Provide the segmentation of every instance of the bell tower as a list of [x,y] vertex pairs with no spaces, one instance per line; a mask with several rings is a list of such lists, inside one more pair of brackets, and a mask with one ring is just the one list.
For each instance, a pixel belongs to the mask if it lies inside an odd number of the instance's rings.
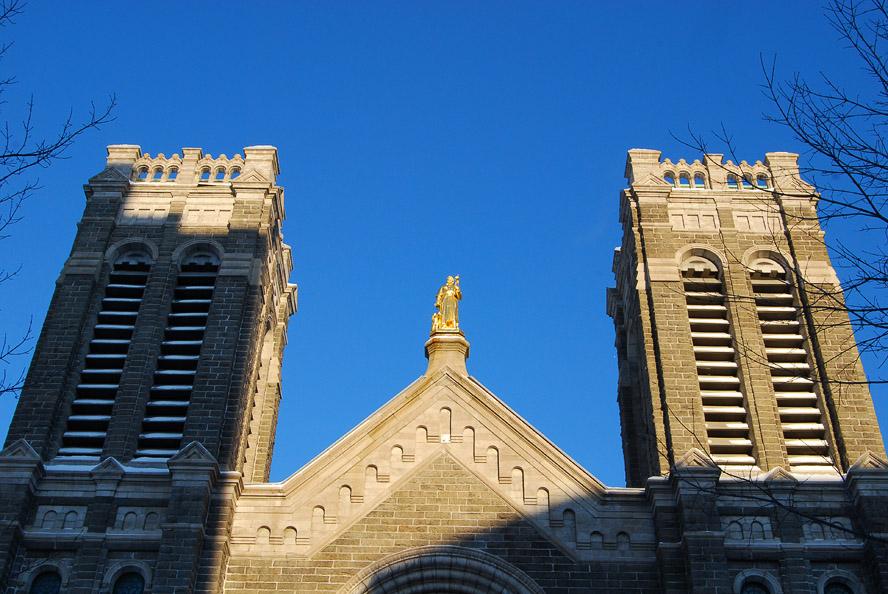
[[659,150],[630,149],[625,172],[630,186],[620,194],[620,216],[624,231],[622,245],[615,252],[613,267],[617,287],[608,290],[608,312],[615,322],[619,369],[618,393],[628,485],[641,487],[648,477],[667,472],[672,464],[691,449],[698,448],[724,469],[746,475],[779,467],[805,474],[845,472],[859,456],[869,451],[883,457],[884,447],[847,314],[842,310],[843,294],[823,242],[816,211],[817,191],[800,178],[796,154],[768,153],[764,162],[735,164],[711,153],[701,162],[661,160]]
[[287,282],[291,264],[290,248],[282,242],[283,190],[275,184],[278,156],[274,147],[246,147],[244,157],[213,157],[191,147],[171,156],[143,154],[137,145],[109,146],[107,168],[85,186],[87,205],[72,252],[62,272],[8,439],[26,439],[44,459],[83,461],[115,457],[118,461],[152,463],[172,458],[187,442],[198,441],[227,468],[240,469],[246,460],[250,475],[265,476],[273,435],[257,436],[259,427],[273,427],[266,417],[275,417],[279,393],[277,369],[283,350],[287,320],[295,308],[295,287]]
[[[242,155],[214,157],[197,148],[184,148],[180,154],[151,156],[134,145],[109,145],[106,168],[85,185],[86,204],[70,256],[62,269],[0,461],[24,456],[34,468],[15,499],[4,502],[8,516],[19,518],[4,529],[8,555],[18,551],[18,558],[1,560],[0,581],[16,566],[23,577],[28,564],[40,559],[41,532],[18,548],[14,543],[29,522],[40,528],[47,512],[90,537],[87,542],[58,553],[59,575],[72,577],[62,591],[107,591],[96,580],[114,564],[105,531],[125,529],[157,530],[157,544],[132,555],[146,566],[142,580],[154,580],[160,591],[188,591],[201,581],[215,581],[223,554],[212,539],[223,539],[237,483],[267,480],[280,397],[280,367],[289,316],[296,311],[296,286],[288,282],[292,266],[290,247],[283,242],[284,193],[276,180],[280,168],[275,147],[247,146]],[[50,495],[56,476],[66,476],[65,495]]]

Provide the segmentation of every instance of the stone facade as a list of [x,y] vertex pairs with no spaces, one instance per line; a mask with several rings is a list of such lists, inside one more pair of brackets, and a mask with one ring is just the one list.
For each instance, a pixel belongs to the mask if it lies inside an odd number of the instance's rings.
[[171,157],[143,155],[137,146],[109,146],[107,168],[86,185],[87,204],[71,256],[63,269],[0,463],[0,581],[7,592],[190,592],[489,593],[824,593],[888,591],[888,464],[866,387],[840,380],[863,378],[848,326],[818,319],[828,310],[801,306],[803,299],[842,300],[839,286],[812,219],[817,197],[799,178],[794,155],[770,153],[765,163],[734,165],[708,154],[704,163],[661,162],[656,151],[630,150],[621,213],[626,235],[614,263],[618,286],[608,292],[620,363],[619,401],[629,488],[608,488],[579,466],[467,372],[468,343],[460,333],[433,333],[426,345],[428,371],[314,460],[281,483],[267,482],[280,393],[280,367],[288,317],[296,310],[296,288],[288,283],[291,250],[282,242],[283,192],[275,183],[278,156],[272,147],[247,147],[243,156],[212,158],[193,148]]

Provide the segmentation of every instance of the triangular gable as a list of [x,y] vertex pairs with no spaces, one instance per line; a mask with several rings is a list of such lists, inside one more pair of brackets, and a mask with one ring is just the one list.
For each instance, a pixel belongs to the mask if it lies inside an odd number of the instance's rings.
[[125,183],[129,183],[129,179],[120,171],[114,167],[108,167],[91,178],[87,181],[91,184],[112,183],[116,184]]
[[[443,449],[397,482],[393,491],[368,513],[359,515],[348,511],[332,524],[325,515],[316,515],[306,532],[295,527],[286,527],[280,538],[263,530],[261,537],[248,545],[235,546],[232,557],[279,555],[287,557],[287,578],[298,584],[300,574],[325,575],[336,591],[361,567],[355,564],[336,564],[347,553],[369,564],[403,550],[434,546],[479,547],[481,542],[495,546],[520,538],[523,548],[554,562],[576,562],[575,535],[571,526],[562,526],[558,531],[571,546],[565,546],[538,525],[548,523],[546,517],[529,521],[512,501],[503,497],[447,450]],[[226,586],[231,589],[246,587],[253,575],[235,570],[227,575]],[[235,559],[234,568],[241,563]]]
[[501,496],[513,502],[517,510],[527,518],[548,518],[543,529],[556,541],[562,525],[573,524],[579,536],[575,547],[581,548],[613,518],[626,513],[625,505],[639,508],[638,518],[647,518],[642,490],[621,489],[620,506],[604,506],[609,490],[477,381],[446,367],[416,381],[296,473],[278,484],[247,484],[239,500],[232,544],[250,545],[258,540],[284,538],[283,531],[289,528],[298,535],[304,553],[321,549],[317,530],[313,542],[303,540],[313,523],[339,524],[338,509],[347,507],[356,515],[366,514],[391,495],[402,479],[442,452],[449,454]]
[[272,183],[270,181],[255,169],[249,169],[240,175],[239,177],[232,181],[232,185],[235,186],[246,184],[261,184],[266,185]]

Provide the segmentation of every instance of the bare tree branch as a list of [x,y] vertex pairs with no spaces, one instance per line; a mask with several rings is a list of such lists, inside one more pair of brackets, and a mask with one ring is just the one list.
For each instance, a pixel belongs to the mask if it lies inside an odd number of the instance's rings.
[[[33,95],[28,99],[18,121],[0,121],[0,241],[9,238],[13,226],[22,220],[24,203],[40,188],[39,179],[30,174],[40,169],[49,167],[55,161],[66,158],[66,153],[79,137],[112,121],[117,99],[112,94],[102,106],[91,104],[83,118],[77,118],[71,110],[55,131],[47,135],[40,134],[35,122],[36,104]],[[13,364],[31,352],[32,332],[30,324],[22,336],[12,339],[4,335],[0,341],[0,396],[18,393],[22,385],[24,370],[16,371]],[[20,0],[0,0],[0,29],[14,24],[14,18],[22,13],[25,4]],[[0,76],[0,105],[6,106],[5,92],[16,83],[15,76]],[[0,262],[0,286],[14,278],[20,268],[6,269]],[[0,62],[13,46],[12,42],[2,42],[0,46]]]

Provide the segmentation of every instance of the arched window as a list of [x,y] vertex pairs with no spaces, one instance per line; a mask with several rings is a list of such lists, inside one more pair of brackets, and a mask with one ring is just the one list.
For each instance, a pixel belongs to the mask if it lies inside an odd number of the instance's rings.
[[700,189],[705,188],[705,176],[701,173],[696,173],[694,176],[694,188]]
[[140,167],[137,172],[137,178],[139,181],[143,181],[147,180],[149,171],[147,167]]
[[731,320],[728,314],[728,301],[720,269],[708,255],[690,255],[682,262],[681,271],[700,394],[702,401],[709,450],[714,460],[719,464],[741,465],[750,466],[754,464],[745,403],[741,390]]
[[210,177],[210,169],[209,167],[205,167],[201,170],[200,175],[200,181],[209,181]]
[[756,177],[756,186],[761,189],[767,189],[769,186],[767,177],[761,174]]
[[663,177],[664,181],[668,184],[674,186],[675,184],[675,178],[673,173],[671,172],[666,172]]
[[160,167],[156,167],[153,172],[152,181],[156,182],[161,180],[163,176],[163,169]]
[[741,594],[771,594],[769,589],[763,582],[756,579],[747,579],[744,583],[741,589]]
[[116,581],[112,593],[113,594],[143,594],[145,586],[145,581],[141,574],[132,571],[122,574]]
[[732,174],[731,174],[727,176],[727,187],[730,189],[738,189],[738,181],[736,176]]
[[681,188],[687,189],[691,187],[689,174],[685,173],[681,173],[679,176],[679,182],[678,186]]
[[744,189],[752,189],[753,187],[750,177],[748,175],[744,175],[741,179],[742,187]]
[[59,594],[61,590],[61,576],[56,571],[46,571],[37,576],[32,582],[29,590],[29,594]]
[[168,171],[167,177],[167,181],[175,181],[178,175],[178,168],[176,167],[171,167]]
[[850,586],[841,581],[834,579],[827,583],[826,587],[824,589],[824,594],[854,594],[854,592]]
[[226,170],[222,167],[218,167],[215,174],[215,179],[216,181],[220,181],[224,180]]
[[230,174],[230,179],[235,179],[239,177],[241,173],[241,172],[240,168],[235,167],[231,169]]

